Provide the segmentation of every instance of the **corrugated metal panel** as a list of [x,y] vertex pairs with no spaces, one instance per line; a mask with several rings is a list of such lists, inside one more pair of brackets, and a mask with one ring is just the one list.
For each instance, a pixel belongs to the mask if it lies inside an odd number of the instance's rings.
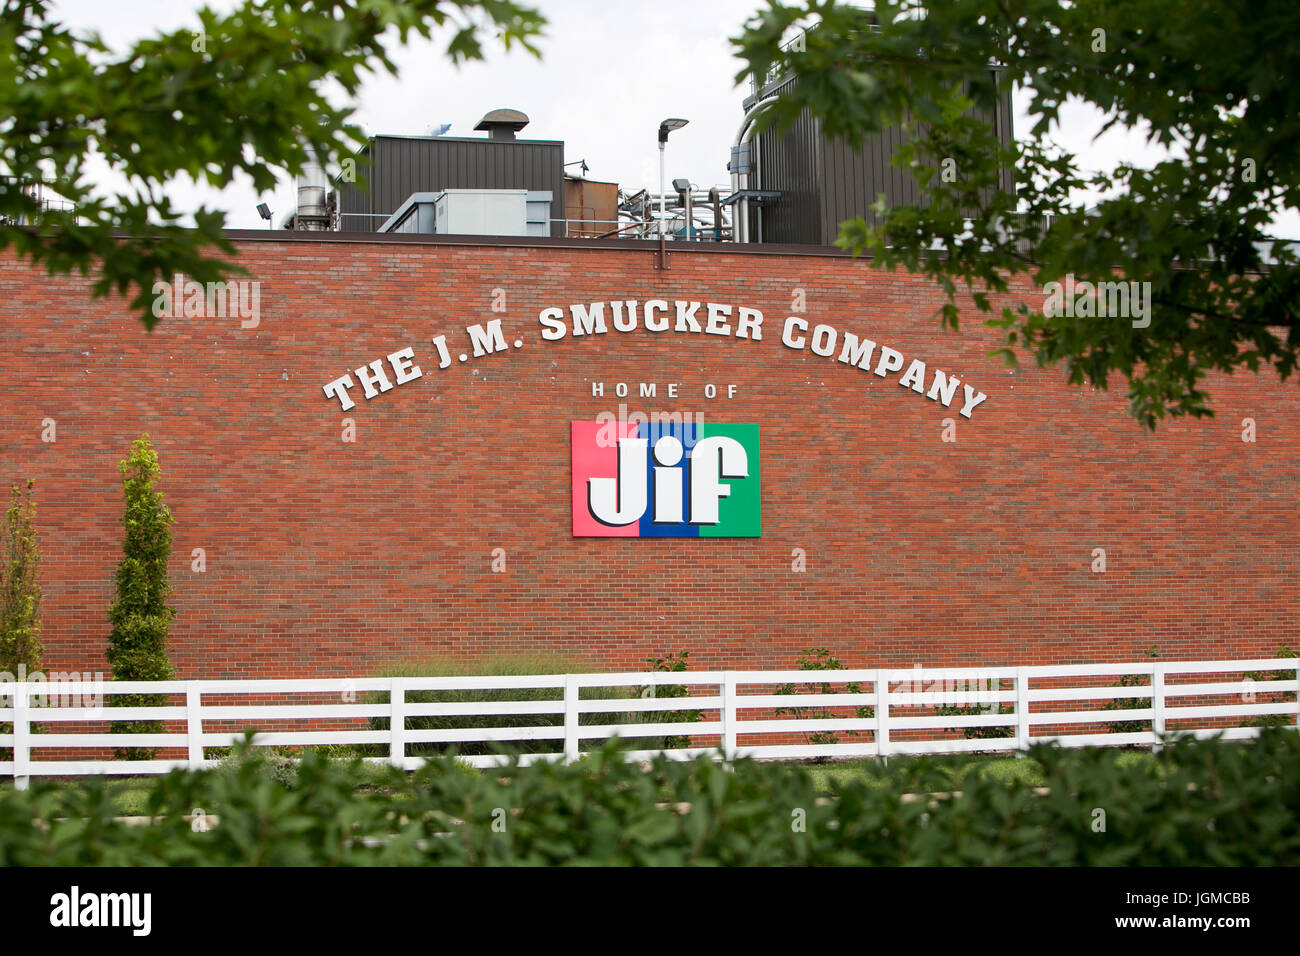
[[[563,219],[563,142],[556,141],[518,140],[513,141],[450,137],[412,138],[377,136],[371,141],[365,163],[359,163],[359,174],[366,179],[367,190],[352,184],[339,185],[341,228],[345,231],[372,232],[414,192],[450,189],[526,189],[552,192],[551,219]],[[562,235],[562,223],[551,230],[553,235]]]
[[870,208],[882,193],[892,206],[920,202],[920,192],[911,176],[890,162],[894,149],[904,141],[902,130],[896,127],[865,138],[860,146],[855,148],[842,139],[827,139],[823,144],[823,162],[819,197],[821,229],[815,241],[825,244],[832,244],[839,233],[839,224],[845,220],[860,217],[872,220]]
[[[762,208],[762,241],[827,245],[835,242],[841,221],[861,217],[871,221],[870,207],[882,193],[890,206],[922,205],[927,201],[915,180],[904,169],[890,164],[894,151],[905,139],[902,127],[893,127],[866,138],[858,149],[841,140],[825,138],[820,123],[804,112],[783,137],[770,130],[755,137],[757,152],[753,187],[782,191],[782,198]],[[1012,139],[1010,94],[1006,94],[995,111],[973,110],[974,115],[982,115],[1004,143]],[[1013,170],[1003,170],[1002,189],[1014,189]],[[758,239],[756,212],[751,222],[751,235]],[[763,94],[777,91],[775,85]]]
[[779,200],[765,204],[751,216],[750,233],[756,242],[761,237],[762,241],[777,243],[816,243],[821,230],[820,185],[820,124],[805,113],[799,117],[789,131],[779,137],[773,129],[754,137],[756,177],[751,178],[751,188],[780,191],[783,195]]

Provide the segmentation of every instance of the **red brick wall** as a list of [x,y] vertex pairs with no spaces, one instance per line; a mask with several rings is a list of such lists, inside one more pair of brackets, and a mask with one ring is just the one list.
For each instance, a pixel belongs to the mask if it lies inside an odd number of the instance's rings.
[[[970,312],[959,335],[938,330],[936,292],[920,277],[884,274],[844,257],[675,250],[664,273],[649,250],[241,240],[244,259],[262,285],[260,327],[242,330],[237,319],[171,319],[149,335],[120,302],[91,301],[86,280],[48,277],[0,260],[3,481],[35,477],[42,543],[46,661],[51,669],[102,670],[113,575],[120,552],[121,489],[116,466],[140,432],[149,432],[162,458],[164,492],[174,515],[172,658],[181,677],[364,675],[402,658],[559,649],[600,668],[639,667],[649,655],[689,649],[693,666],[791,666],[800,648],[825,645],[849,666],[1042,663],[1137,659],[1152,644],[1169,660],[1271,654],[1281,642],[1297,646],[1300,438],[1294,385],[1246,375],[1210,381],[1218,417],[1143,432],[1126,414],[1123,394],[1067,387],[1060,369],[1008,371],[986,354],[995,339]],[[630,408],[702,412],[707,420],[761,424],[764,526],[761,539],[573,539],[570,530],[568,422],[618,408],[612,383],[659,382],[659,401],[627,400]],[[691,298],[761,308],[764,340],[640,331],[542,342],[538,310],[578,302]],[[961,377],[989,395],[970,420],[873,374],[780,344],[794,289],[806,289],[808,319],[874,339]],[[425,375],[344,413],[321,389],[328,380],[410,344]],[[523,348],[458,364],[467,325],[497,317]],[[454,365],[438,372],[429,339],[446,332]],[[1240,440],[1243,417],[1257,420],[1258,443]],[[957,442],[941,442],[942,419],[957,420]],[[341,441],[341,419],[356,419],[357,442]],[[491,572],[493,548],[506,549],[507,573]],[[1091,572],[1093,548],[1106,549],[1107,572]],[[494,288],[506,290],[506,313],[489,311]],[[206,549],[207,572],[191,571],[193,548]],[[44,418],[57,421],[57,442],[41,441]],[[792,549],[806,551],[807,572],[792,572]],[[662,398],[665,383],[681,383],[677,401]],[[591,397],[592,380],[608,382],[605,399]]]

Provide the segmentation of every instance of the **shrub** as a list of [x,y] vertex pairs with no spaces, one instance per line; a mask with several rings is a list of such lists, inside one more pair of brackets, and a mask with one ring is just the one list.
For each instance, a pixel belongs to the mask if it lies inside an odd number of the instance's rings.
[[[260,767],[264,753],[241,756],[228,771],[177,772],[148,782],[143,809],[158,822],[135,826],[122,823],[102,777],[75,788],[34,777],[30,790],[0,789],[0,865],[573,865],[872,865],[1261,866],[1293,863],[1300,853],[1300,733],[1266,728],[1255,742],[1183,739],[1137,763],[1115,748],[1069,750],[1038,743],[1028,755],[1043,771],[1035,781],[973,772],[962,776],[960,792],[953,792],[942,758],[917,758],[879,769],[886,785],[865,775],[831,780],[829,793],[820,791],[804,766],[738,760],[727,767],[703,757],[686,763],[659,757],[646,771],[609,746],[572,765],[543,762],[469,774],[454,761],[435,759],[411,775],[384,766],[368,792],[357,793],[358,766],[307,754],[291,788]],[[208,832],[195,832],[188,818],[197,809],[219,820]],[[923,796],[932,787],[945,789],[943,798]]]
[[[936,708],[936,714],[942,716],[968,716],[992,714],[1007,715],[1014,714],[1014,706],[1004,702],[997,705],[995,710],[994,705],[981,706],[977,704],[967,705],[941,705]],[[991,726],[969,726],[962,728],[963,736],[967,739],[1003,739],[1015,736],[1016,730],[1013,725],[993,725]]]
[[[1152,698],[1115,698],[1100,708],[1107,711],[1144,709],[1152,707]],[[1109,722],[1107,726],[1110,733],[1136,733],[1152,730],[1151,720],[1133,720]],[[1144,675],[1130,674],[1122,677],[1119,682],[1120,687],[1150,686],[1150,678]],[[1157,648],[1153,646],[1146,651],[1146,657],[1154,659],[1159,656]]]
[[[969,716],[997,714],[1002,715],[1010,715],[1015,713],[1015,707],[1008,703],[1004,702],[996,704],[940,705],[934,709],[937,716]],[[1011,725],[994,725],[990,726],[970,726],[961,728],[965,739],[1004,739],[1016,736],[1016,728]],[[989,679],[989,688],[992,689],[993,679]],[[998,688],[1002,688],[1003,681],[998,681]]]
[[[169,623],[175,611],[166,604],[170,591],[166,570],[171,548],[171,515],[156,484],[160,475],[158,457],[145,434],[133,443],[131,455],[120,463],[125,500],[123,557],[116,574],[116,598],[108,614],[112,626],[107,657],[115,680],[155,681],[172,679],[173,674],[166,652]],[[108,706],[162,706],[166,699],[164,695],[109,694]],[[111,733],[158,733],[163,730],[161,721],[111,721]],[[128,747],[117,750],[119,756],[128,759],[151,759],[156,749]]]
[[35,508],[32,498],[33,481],[29,480],[24,491],[15,485],[11,489],[10,505],[6,513],[6,540],[0,563],[0,669],[16,676],[20,671],[30,674],[40,669],[42,649],[40,636],[39,611],[42,593],[38,578],[40,557],[35,528]]
[[297,756],[286,747],[254,748],[246,746],[227,748],[227,753],[221,757],[217,772],[238,776],[248,773],[274,781],[290,789],[297,784]]
[[[1282,727],[1294,725],[1293,716],[1288,714],[1266,714],[1244,719],[1240,725],[1244,727]],[[1252,672],[1244,675],[1249,679],[1259,682],[1293,679],[1296,675],[1295,670],[1280,670],[1282,671]],[[1296,702],[1296,692],[1269,692],[1264,689],[1263,693],[1279,702]],[[1286,645],[1281,645],[1275,654],[1277,658],[1295,659],[1298,655]]]
[[[688,651],[682,651],[677,653],[648,659],[651,671],[658,672],[683,672],[687,670]],[[641,720],[667,723],[686,722],[697,722],[702,715],[702,710],[695,709],[652,712],[644,714]],[[680,698],[690,696],[689,688],[684,685],[649,685],[640,689],[640,697],[645,698]],[[662,738],[661,749],[677,749],[689,747],[691,738],[687,735],[670,735]]]
[[[825,648],[807,648],[802,651],[796,660],[796,669],[810,671],[842,670],[845,666]],[[835,716],[827,707],[777,707],[776,714],[797,719],[831,718]],[[837,744],[839,739],[836,733],[815,731],[809,733],[808,740],[812,745]],[[854,707],[854,716],[858,719],[869,719],[874,717],[874,708],[868,705]],[[810,693],[829,694],[836,692],[831,682],[824,682],[812,686]],[[774,693],[778,695],[799,695],[794,683],[782,684]],[[846,693],[861,693],[860,683],[850,682],[845,685]],[[858,731],[843,731],[846,736],[855,737],[859,735]]]
[[[5,542],[0,556],[0,670],[19,681],[40,669],[42,647],[40,638],[39,609],[42,594],[38,578],[40,556],[35,531],[35,508],[32,498],[33,481],[29,480],[22,492],[17,485],[12,487],[9,507],[6,513]],[[12,760],[12,748],[0,748],[0,760]],[[0,723],[0,734],[12,734],[12,723]],[[10,706],[11,700],[4,700],[4,706]]]

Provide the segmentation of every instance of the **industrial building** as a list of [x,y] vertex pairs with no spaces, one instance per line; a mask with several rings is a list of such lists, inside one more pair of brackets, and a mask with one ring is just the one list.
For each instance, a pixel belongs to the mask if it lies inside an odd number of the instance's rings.
[[[738,120],[728,187],[701,189],[674,175],[672,188],[593,181],[559,141],[526,139],[528,116],[510,108],[488,111],[472,137],[374,135],[359,155],[356,181],[309,167],[283,229],[230,233],[244,268],[235,313],[187,303],[146,332],[123,301],[91,298],[92,277],[49,275],[0,255],[8,315],[0,334],[0,421],[7,480],[35,478],[42,539],[46,661],[51,669],[93,671],[103,663],[122,517],[119,460],[143,432],[155,443],[173,516],[171,656],[179,677],[359,676],[429,654],[471,659],[499,652],[557,652],[594,669],[641,669],[649,658],[686,650],[696,668],[790,667],[804,648],[825,647],[848,666],[991,665],[1134,660],[1154,645],[1165,659],[1264,658],[1291,640],[1290,599],[1300,585],[1294,488],[1300,487],[1300,432],[1292,389],[1265,376],[1208,377],[1218,418],[1170,422],[1148,435],[1128,415],[1122,395],[1067,385],[1060,369],[1007,369],[989,356],[1002,335],[973,321],[940,331],[940,293],[924,276],[881,272],[829,245],[839,220],[864,213],[880,192],[898,203],[922,198],[889,159],[895,131],[850,150],[807,118],[787,134],[754,133],[753,113],[785,80],[755,86]],[[993,305],[1041,307],[1043,293],[1021,277]],[[1011,138],[1009,103],[989,117],[998,137]],[[651,441],[641,429],[667,424],[669,441]]]
[[[859,217],[872,220],[871,207],[881,195],[889,206],[926,204],[923,191],[905,169],[890,163],[895,149],[905,141],[906,133],[899,127],[891,127],[856,146],[826,135],[819,119],[804,111],[788,131],[771,129],[756,133],[747,121],[732,159],[733,171],[745,177],[742,196],[749,195],[747,226],[749,241],[794,244],[830,245],[835,241],[841,221]],[[993,111],[975,109],[971,113],[986,122],[1002,144],[1013,141],[1012,106],[1009,91]],[[791,77],[778,77],[761,85],[755,82],[743,104],[748,119],[763,105],[798,82]],[[1002,190],[1014,190],[1012,169],[1002,171]]]
[[[550,223],[565,219],[563,142],[521,139],[517,135],[528,123],[528,118],[517,110],[499,109],[487,113],[475,129],[487,133],[483,138],[440,136],[412,137],[380,135],[372,137],[358,158],[356,182],[336,181],[337,210],[334,227],[345,232],[375,232],[391,230],[390,218],[415,194],[459,190],[462,197],[470,190],[516,190],[534,194],[534,202],[547,199],[547,235],[564,233],[550,230]],[[483,223],[483,229],[502,227],[500,207],[494,211],[499,219]],[[431,222],[429,231],[448,232],[447,228]]]
[[[123,301],[90,298],[91,277],[47,275],[4,255],[0,266],[10,314],[0,334],[0,421],[7,481],[34,478],[41,539],[45,662],[52,671],[102,671],[122,522],[121,458],[144,432],[159,453],[165,499],[173,514],[171,657],[179,678],[361,676],[419,657],[554,652],[594,669],[641,669],[648,658],[689,650],[692,668],[791,667],[803,648],[824,646],[848,666],[991,665],[1137,660],[1154,645],[1164,659],[1264,658],[1294,639],[1288,605],[1300,582],[1294,490],[1300,486],[1300,432],[1292,387],[1266,376],[1210,376],[1216,419],[1168,422],[1148,435],[1128,415],[1123,394],[1069,386],[1059,368],[1007,370],[989,354],[1001,337],[972,319],[957,333],[938,329],[939,294],[924,276],[882,272],[828,247],[676,241],[665,269],[656,243],[627,238],[486,237],[261,230],[231,234],[256,295],[240,314],[176,314],[147,334]],[[690,511],[667,533],[649,516],[625,530],[587,521],[577,475],[614,475],[597,446],[579,456],[575,426],[635,430],[663,421],[683,435],[748,433],[743,477],[725,479],[742,514],[721,514],[724,537],[695,532]],[[994,305],[1041,302],[1041,292],[1020,281]],[[1251,419],[1259,440],[1243,442],[1242,420]]]
[[[871,215],[870,206],[882,195],[891,206],[925,201],[916,181],[889,161],[906,134],[897,126],[854,146],[826,135],[819,121],[805,112],[789,131],[758,130],[753,122],[760,109],[796,81],[781,75],[751,86],[727,166],[731,188],[694,186],[691,177],[675,177],[658,191],[639,183],[629,186],[585,179],[585,161],[566,162],[563,141],[520,138],[530,119],[518,109],[500,108],[489,111],[475,127],[482,137],[372,135],[357,157],[355,176],[327,178],[323,169],[312,165],[300,179],[298,209],[284,220],[286,229],[352,232],[389,232],[608,239],[618,237],[694,241],[830,245],[844,219]],[[977,111],[1003,143],[1013,139],[1009,93],[992,113]],[[667,120],[660,130],[660,149],[674,126],[684,120]],[[1013,189],[1011,170],[1004,171],[1002,189]],[[584,173],[569,173],[567,167],[579,165]]]

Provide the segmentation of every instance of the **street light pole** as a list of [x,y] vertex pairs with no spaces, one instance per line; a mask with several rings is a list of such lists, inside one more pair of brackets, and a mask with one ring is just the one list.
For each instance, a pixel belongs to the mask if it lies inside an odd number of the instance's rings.
[[689,120],[677,118],[664,119],[659,128],[658,137],[660,160],[660,213],[659,232],[661,244],[665,236],[666,198],[665,153],[666,143],[670,132],[681,128],[688,124]]
[[660,209],[659,232],[661,239],[665,236],[666,202],[665,169],[665,150],[667,137],[666,133],[661,126],[661,133],[658,146],[659,150],[660,194]]

